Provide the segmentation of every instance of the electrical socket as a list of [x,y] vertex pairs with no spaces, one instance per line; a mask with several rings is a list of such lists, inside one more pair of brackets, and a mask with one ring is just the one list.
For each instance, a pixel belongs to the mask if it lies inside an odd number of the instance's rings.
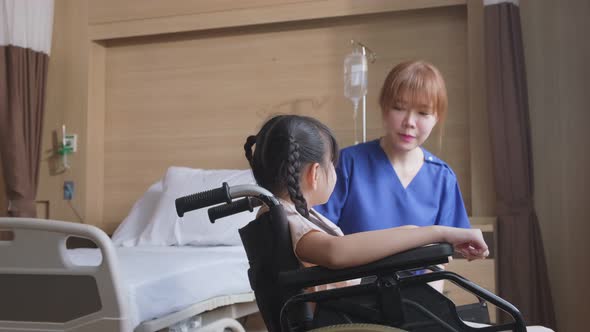
[[71,152],[77,152],[77,134],[67,134],[64,139],[64,143],[63,141],[64,146],[69,147],[71,148]]
[[64,181],[64,183],[63,190],[64,190],[63,194],[64,200],[72,200],[74,195],[74,182],[72,181]]

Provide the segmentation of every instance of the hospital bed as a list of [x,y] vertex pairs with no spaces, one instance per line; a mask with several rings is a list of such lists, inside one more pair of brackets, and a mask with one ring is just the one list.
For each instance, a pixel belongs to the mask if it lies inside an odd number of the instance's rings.
[[[204,170],[171,166],[161,180],[154,184],[138,200],[111,238],[94,226],[68,222],[34,219],[0,218],[0,230],[7,230],[13,234],[13,240],[0,241],[0,331],[130,331],[145,332],[165,330],[174,331],[245,331],[239,320],[258,311],[247,276],[248,260],[236,230],[254,217],[245,215],[228,223],[212,225],[204,211],[202,215],[195,213],[178,220],[173,202],[178,195],[213,186],[225,181],[232,183],[253,183],[251,172],[244,170]],[[68,249],[68,238],[90,239],[95,248]]]
[[[104,232],[93,226],[57,221],[33,219],[0,218],[0,229],[12,232],[12,241],[0,241],[0,331],[157,331],[167,328],[171,331],[244,331],[242,326],[236,319],[249,315],[257,311],[246,273],[248,263],[242,246],[193,247],[116,247]],[[66,249],[66,243],[69,236],[90,239],[98,248]]]

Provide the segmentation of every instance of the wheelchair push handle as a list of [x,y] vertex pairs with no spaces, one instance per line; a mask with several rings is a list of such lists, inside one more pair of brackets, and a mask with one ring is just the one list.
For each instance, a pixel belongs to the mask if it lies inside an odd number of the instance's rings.
[[[270,207],[280,204],[271,192],[259,186],[250,184],[231,186],[224,182],[222,187],[193,194],[178,198],[175,201],[176,210],[179,217],[181,217],[187,212],[214,205],[226,203],[225,207],[219,207],[220,211],[214,211],[213,216],[220,215],[216,219],[246,210],[240,210],[232,205],[232,200],[241,197],[253,197]],[[240,208],[244,208],[244,205],[239,205]],[[232,211],[234,213],[228,213]]]
[[254,208],[262,205],[262,201],[249,197],[247,197],[231,203],[213,207],[208,210],[208,215],[211,223],[215,223],[216,220],[228,216],[246,211],[253,212]]
[[205,207],[225,202],[227,203],[231,203],[232,199],[230,195],[229,185],[224,182],[222,187],[206,191],[196,193],[175,199],[176,211],[179,217],[183,217],[184,213]]

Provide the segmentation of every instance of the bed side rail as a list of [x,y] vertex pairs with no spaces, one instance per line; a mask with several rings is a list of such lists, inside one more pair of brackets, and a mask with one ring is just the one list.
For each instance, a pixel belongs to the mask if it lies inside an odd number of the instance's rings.
[[[113,244],[108,236],[101,230],[93,226],[69,222],[39,219],[17,218],[0,218],[0,231],[13,233],[11,239],[0,241],[0,320],[0,331],[8,330],[31,331],[45,330],[50,331],[66,330],[89,331],[109,330],[114,331],[129,331],[128,322],[128,305],[125,301],[123,288],[118,269],[118,262]],[[96,266],[83,266],[75,264],[68,252],[66,244],[69,237],[85,238],[95,243],[99,249],[102,259]]]

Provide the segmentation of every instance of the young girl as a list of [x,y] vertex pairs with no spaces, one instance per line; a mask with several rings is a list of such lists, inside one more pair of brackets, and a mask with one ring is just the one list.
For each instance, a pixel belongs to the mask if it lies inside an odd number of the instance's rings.
[[[319,265],[334,269],[338,269],[366,264],[412,248],[438,242],[447,242],[452,244],[454,248],[469,260],[485,258],[488,254],[488,249],[480,230],[472,229],[462,229],[435,225],[423,227],[402,227],[344,235],[336,225],[311,208],[312,206],[325,203],[332,193],[336,182],[335,165],[338,159],[338,147],[334,137],[327,127],[313,118],[293,115],[283,115],[274,117],[265,123],[257,135],[248,137],[244,147],[246,155],[258,184],[267,189],[279,198],[287,214],[295,254],[304,266]],[[382,208],[376,204],[373,208],[378,211]],[[251,150],[255,144],[254,154]]]
[[447,164],[420,146],[427,140],[435,125],[443,123],[447,112],[447,93],[442,74],[432,65],[423,61],[408,61],[395,66],[384,81],[379,100],[384,133],[380,139],[342,149],[337,169],[337,185],[327,204],[315,208],[321,213],[337,224],[345,234],[382,229],[412,224],[420,226],[441,225],[466,228],[470,226],[455,174]]

